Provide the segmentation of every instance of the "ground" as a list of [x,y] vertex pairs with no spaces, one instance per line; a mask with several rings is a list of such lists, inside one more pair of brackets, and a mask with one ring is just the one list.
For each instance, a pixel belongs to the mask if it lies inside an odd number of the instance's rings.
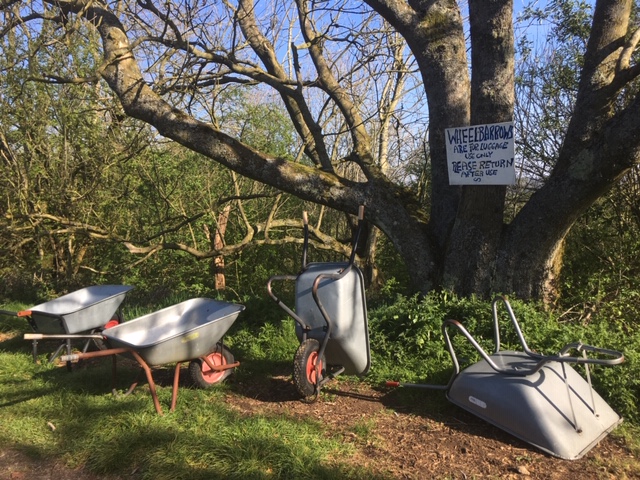
[[[315,403],[307,404],[299,401],[290,377],[276,376],[259,383],[244,384],[237,379],[225,398],[229,406],[243,414],[284,413],[302,418],[312,416],[328,426],[328,431],[342,436],[345,442],[352,443],[356,453],[349,461],[391,478],[404,479],[444,478],[451,479],[603,479],[640,479],[640,464],[621,440],[614,435],[608,437],[581,459],[573,461],[560,460],[540,452],[520,441],[453,406],[436,416],[430,414],[412,405],[400,391],[380,389],[355,381],[334,381],[327,385],[321,398]],[[17,451],[8,450],[0,453],[0,480],[15,480],[31,479],[46,480],[123,480],[96,476],[84,470],[72,470],[54,462],[35,462]]]

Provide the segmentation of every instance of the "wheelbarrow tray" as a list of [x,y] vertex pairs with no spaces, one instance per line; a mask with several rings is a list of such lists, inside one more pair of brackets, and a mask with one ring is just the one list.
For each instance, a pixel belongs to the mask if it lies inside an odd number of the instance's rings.
[[[525,377],[511,376],[496,372],[483,360],[462,371],[453,382],[447,395],[450,401],[490,423],[554,456],[568,460],[579,459],[619,424],[622,420],[600,396],[571,365],[552,362],[544,366],[540,371]],[[504,368],[526,368],[537,362],[521,352],[503,351],[491,355],[492,360]]]
[[[326,279],[320,281],[317,293],[332,321],[331,335],[327,343],[325,354],[328,365],[339,365],[345,368],[344,374],[363,375],[367,373],[371,364],[367,319],[367,314],[363,274],[354,266],[347,275],[338,280]],[[347,263],[335,262],[309,263],[306,268],[296,279],[296,313],[303,319],[309,329],[307,333],[309,338],[314,338],[321,342],[325,335],[327,324],[312,294],[312,288],[317,276],[338,274],[348,267]],[[300,341],[304,332],[301,325],[296,324],[296,333]]]
[[132,286],[114,285],[97,285],[84,288],[38,305],[18,314],[24,316],[28,316],[30,324],[36,332],[46,334],[75,334],[89,331],[102,327],[113,317],[128,291],[132,289]]
[[111,348],[128,348],[134,350],[151,366],[180,362],[198,358],[215,351],[216,345],[245,307],[241,305],[201,298],[194,298],[129,321],[103,331],[103,335]]

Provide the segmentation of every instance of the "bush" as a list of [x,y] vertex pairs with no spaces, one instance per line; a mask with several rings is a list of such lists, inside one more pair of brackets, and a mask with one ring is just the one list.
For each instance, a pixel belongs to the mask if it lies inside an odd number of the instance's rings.
[[[374,383],[392,379],[404,382],[445,385],[453,372],[453,366],[440,328],[445,319],[458,319],[489,354],[494,352],[494,339],[491,302],[473,298],[459,298],[449,293],[432,293],[423,298],[399,296],[395,302],[373,309],[369,313],[370,340],[372,351],[372,369],[368,379]],[[634,423],[640,422],[636,404],[640,391],[640,333],[628,331],[624,328],[625,322],[600,318],[588,324],[562,323],[540,306],[516,300],[509,301],[530,349],[547,354],[555,354],[567,343],[581,341],[586,344],[622,351],[626,358],[624,365],[609,367],[593,366],[592,380],[595,388],[619,414]],[[477,352],[463,336],[450,329],[449,333],[461,368],[479,360]],[[500,320],[501,349],[521,350],[514,330],[503,306],[498,303],[498,316]],[[580,372],[585,371],[580,367],[575,368]]]

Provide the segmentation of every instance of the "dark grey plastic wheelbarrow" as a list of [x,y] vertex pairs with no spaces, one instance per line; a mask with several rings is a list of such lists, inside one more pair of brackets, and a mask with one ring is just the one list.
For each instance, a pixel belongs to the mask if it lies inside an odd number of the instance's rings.
[[[296,332],[300,345],[295,354],[293,365],[293,381],[300,395],[307,401],[316,400],[323,384],[340,374],[365,375],[370,367],[370,352],[363,275],[355,264],[355,253],[363,222],[364,208],[360,206],[357,227],[353,240],[351,256],[347,262],[307,263],[309,235],[308,219],[305,211],[303,215],[304,239],[301,272],[297,275],[279,275],[270,278],[267,285],[268,295],[296,321]],[[295,281],[295,310],[284,304],[274,293],[272,284],[278,281]]]

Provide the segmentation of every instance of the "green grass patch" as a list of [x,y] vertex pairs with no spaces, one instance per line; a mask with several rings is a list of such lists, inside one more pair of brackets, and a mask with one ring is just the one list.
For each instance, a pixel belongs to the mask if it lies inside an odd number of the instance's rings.
[[[358,447],[343,440],[343,432],[337,432],[311,417],[302,419],[284,414],[244,414],[233,408],[235,385],[260,384],[260,388],[270,388],[270,378],[291,375],[293,355],[299,344],[292,320],[274,312],[277,306],[257,301],[235,322],[224,341],[241,363],[230,383],[209,390],[181,387],[176,412],[168,412],[171,394],[171,365],[157,373],[158,392],[165,416],[156,415],[147,385],[142,385],[130,396],[111,395],[111,361],[104,358],[72,371],[47,363],[56,343],[41,342],[38,365],[32,361],[30,344],[21,335],[30,330],[24,319],[2,316],[0,334],[0,446],[17,449],[36,459],[60,458],[70,467],[83,466],[97,474],[134,475],[144,479],[381,478],[380,473],[357,469],[350,460]],[[445,348],[440,326],[445,318],[459,319],[487,350],[493,351],[491,303],[475,299],[459,299],[451,295],[433,294],[425,298],[399,297],[393,302],[369,310],[372,369],[364,381],[379,387],[388,379],[419,383],[446,384],[452,372],[451,358]],[[635,454],[640,451],[637,399],[640,394],[640,334],[623,321],[592,320],[589,324],[561,323],[536,306],[512,300],[512,306],[531,349],[553,354],[568,342],[578,341],[625,352],[626,361],[622,366],[594,368],[594,387],[626,421],[616,432]],[[412,405],[414,413],[424,412],[434,417],[453,408],[442,392],[400,388],[390,393],[396,405]],[[359,438],[375,437],[375,419],[361,418],[346,429]],[[137,369],[120,361],[116,388],[123,393],[137,375]],[[477,360],[477,354],[459,334],[452,337],[460,360],[467,363]],[[503,348],[516,348],[517,340],[506,317],[500,319]],[[142,307],[132,318],[149,313]],[[335,382],[359,380],[339,377]]]
[[[36,458],[62,457],[69,467],[83,466],[98,474],[113,474],[125,476],[135,471],[140,478],[158,479],[263,478],[343,478],[347,477],[333,459],[349,457],[353,449],[312,419],[302,420],[286,416],[242,415],[234,411],[225,402],[226,387],[204,391],[185,387],[180,389],[177,410],[172,413],[167,412],[171,390],[170,385],[158,387],[160,401],[166,411],[164,416],[156,415],[147,386],[139,386],[133,395],[115,397],[109,392],[110,376],[110,362],[94,365],[69,373],[65,368],[34,364],[27,352],[6,351],[3,344],[0,356],[0,445],[18,449]],[[121,368],[119,378],[134,372]]]
[[[30,343],[22,339],[22,334],[30,331],[24,319],[11,318],[3,324],[0,345],[0,447],[17,449],[35,459],[60,458],[71,468],[82,466],[97,474],[132,475],[145,479],[203,479],[218,478],[239,479],[300,478],[320,479],[373,477],[373,472],[357,471],[346,461],[354,451],[353,446],[343,442],[340,436],[312,418],[306,420],[282,415],[242,415],[225,403],[231,387],[226,384],[206,391],[181,385],[176,412],[169,413],[171,390],[170,381],[158,381],[158,377],[171,378],[172,365],[163,372],[154,372],[164,416],[156,415],[147,384],[139,385],[132,395],[111,395],[111,360],[105,358],[68,372],[65,368],[48,363],[48,357],[56,346],[56,342],[41,342],[38,365],[32,361]],[[227,342],[243,363],[234,382],[246,381],[274,373],[271,369],[287,370],[297,343],[292,324],[284,321],[281,325],[261,324],[237,328]],[[118,361],[117,391],[124,392],[135,377],[138,370],[122,361]]]

